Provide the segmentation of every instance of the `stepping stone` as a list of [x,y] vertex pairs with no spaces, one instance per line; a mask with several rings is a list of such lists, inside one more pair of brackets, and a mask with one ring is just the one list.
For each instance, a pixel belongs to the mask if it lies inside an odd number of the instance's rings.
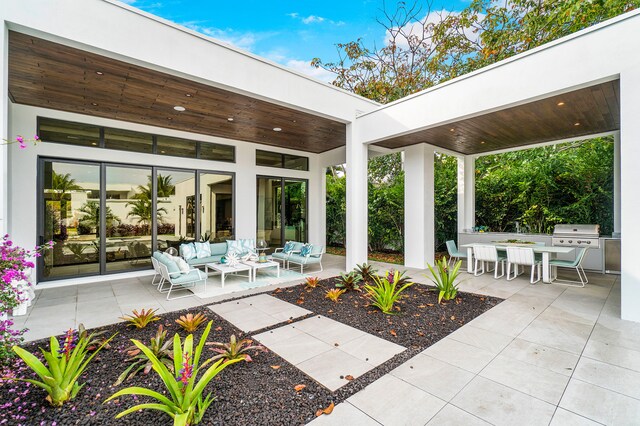
[[312,312],[266,294],[262,294],[238,300],[207,306],[208,308],[238,328],[246,333],[268,327],[313,313]]
[[261,343],[328,389],[334,391],[349,383],[348,376],[356,378],[367,372],[405,350],[406,348],[323,316],[315,316],[276,329],[253,336],[253,338]]

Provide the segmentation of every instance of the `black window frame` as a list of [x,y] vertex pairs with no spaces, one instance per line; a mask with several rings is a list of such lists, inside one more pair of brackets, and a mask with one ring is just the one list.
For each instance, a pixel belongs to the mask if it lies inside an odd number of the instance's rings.
[[[279,168],[283,169],[301,171],[309,171],[309,157],[292,154],[280,153],[266,150],[256,149],[256,166],[265,167]],[[280,156],[280,166],[277,166],[269,164],[260,164],[258,158],[258,153],[264,153],[273,156]],[[286,165],[286,159],[288,158],[294,160],[304,160],[304,166],[302,169],[298,168],[288,167]]]

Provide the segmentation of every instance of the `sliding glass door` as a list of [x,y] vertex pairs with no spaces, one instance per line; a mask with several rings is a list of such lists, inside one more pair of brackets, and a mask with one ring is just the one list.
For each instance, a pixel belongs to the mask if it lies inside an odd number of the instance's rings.
[[120,272],[151,268],[150,257],[155,248],[161,250],[178,246],[181,242],[194,240],[223,241],[234,238],[234,197],[233,175],[193,170],[174,170],[143,166],[41,159],[39,166],[39,210],[38,229],[41,242],[52,240],[57,244],[39,260],[38,280],[43,281]]
[[286,178],[261,177],[257,178],[257,239],[264,239],[270,247],[282,247],[284,242],[291,240],[307,242],[307,181]]
[[42,277],[46,279],[57,279],[75,276],[91,275],[100,273],[100,243],[99,232],[100,224],[98,211],[100,199],[100,164],[79,164],[57,161],[59,162],[45,162],[41,170],[41,243],[53,240],[55,244],[52,250],[48,250],[40,260]]

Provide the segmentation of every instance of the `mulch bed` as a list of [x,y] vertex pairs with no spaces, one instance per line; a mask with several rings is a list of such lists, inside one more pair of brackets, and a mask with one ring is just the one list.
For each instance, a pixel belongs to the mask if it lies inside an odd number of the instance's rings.
[[[408,349],[332,393],[275,354],[269,351],[252,353],[253,363],[242,362],[228,367],[209,386],[217,398],[207,412],[201,424],[212,425],[302,425],[312,420],[317,410],[342,401],[472,319],[499,303],[500,299],[463,293],[455,300],[438,305],[436,293],[427,286],[416,284],[404,292],[408,296],[399,303],[400,310],[397,315],[384,315],[367,305],[367,300],[361,292],[347,292],[337,304],[324,298],[325,291],[333,287],[336,278],[321,281],[315,290],[307,291],[303,285],[277,290],[271,294],[281,299],[401,345]],[[141,374],[117,387],[112,386],[118,376],[128,366],[123,349],[130,345],[129,339],[134,338],[148,344],[161,322],[168,331],[168,338],[177,332],[183,337],[187,334],[175,324],[175,319],[187,312],[203,311],[214,324],[208,341],[228,341],[229,335],[243,336],[242,332],[204,307],[161,315],[161,320],[141,330],[125,326],[121,323],[96,329],[108,334],[119,333],[113,341],[111,349],[102,351],[88,367],[80,382],[86,384],[75,399],[58,409],[48,406],[43,391],[25,383],[0,381],[0,424],[21,425],[90,425],[123,424],[135,425],[170,424],[170,419],[166,414],[149,410],[132,414],[118,420],[113,419],[117,413],[141,401],[128,396],[104,405],[103,400],[124,386],[141,385],[162,391],[163,386],[153,372],[146,376]],[[29,377],[30,371],[18,359],[13,368],[18,377]],[[39,346],[48,348],[48,339],[23,345],[33,353]],[[293,388],[301,383],[307,386],[298,392]],[[201,330],[193,334],[199,339]]]

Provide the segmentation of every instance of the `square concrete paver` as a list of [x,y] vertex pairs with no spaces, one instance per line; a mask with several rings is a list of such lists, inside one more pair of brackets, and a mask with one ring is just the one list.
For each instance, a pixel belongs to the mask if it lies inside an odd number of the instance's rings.
[[292,364],[330,390],[334,391],[348,383],[347,376],[357,378],[406,349],[398,345],[323,316],[315,316],[253,336],[253,338]]
[[442,400],[402,380],[390,375],[385,375],[348,399],[347,401],[370,416],[375,420],[384,425],[425,425],[446,403]]
[[258,330],[310,314],[312,312],[266,294],[261,294],[255,296],[208,306],[211,310],[243,331],[247,333],[253,331]]
[[432,426],[490,426],[490,424],[448,403],[443,409],[439,411],[437,415],[431,419],[427,425]]
[[311,426],[343,426],[347,425],[360,426],[379,426],[380,424],[349,403],[346,402],[338,404],[330,415],[323,415],[307,424]]

